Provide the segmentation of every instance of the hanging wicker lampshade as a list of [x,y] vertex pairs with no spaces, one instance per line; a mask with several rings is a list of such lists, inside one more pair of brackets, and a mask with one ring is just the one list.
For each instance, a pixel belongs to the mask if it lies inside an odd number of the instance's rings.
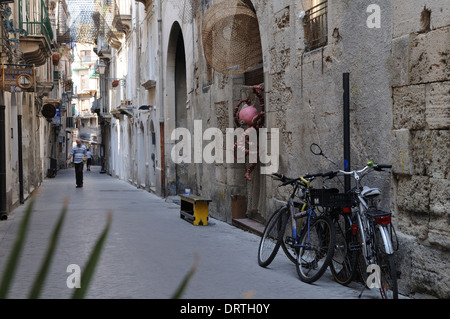
[[224,74],[241,74],[253,68],[257,65],[262,62],[262,52],[259,28],[257,17],[255,13],[246,5],[241,0],[225,0],[210,7],[205,13],[203,18],[202,33],[202,38],[205,57],[209,65],[215,70]]

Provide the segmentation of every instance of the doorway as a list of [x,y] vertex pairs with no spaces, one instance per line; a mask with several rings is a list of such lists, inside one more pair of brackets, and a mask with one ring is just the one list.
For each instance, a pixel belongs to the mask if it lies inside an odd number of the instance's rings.
[[[185,45],[181,26],[176,22],[172,27],[169,40],[167,71],[167,95],[169,106],[172,109],[170,113],[174,114],[174,119],[169,127],[180,128],[185,128],[189,129],[188,122],[188,116],[186,107],[187,95],[187,86]],[[170,195],[182,194],[186,188],[189,188],[189,168],[190,164],[186,163],[174,164],[172,175],[168,172],[168,191]],[[178,140],[173,143],[178,143]]]

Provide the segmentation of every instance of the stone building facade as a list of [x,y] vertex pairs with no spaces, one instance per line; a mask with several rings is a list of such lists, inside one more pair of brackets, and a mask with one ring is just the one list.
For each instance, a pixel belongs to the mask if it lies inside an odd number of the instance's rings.
[[65,120],[70,102],[67,98],[67,83],[70,79],[71,67],[71,57],[70,48],[63,36],[66,30],[70,15],[67,10],[67,2],[63,0],[58,1],[28,0],[14,0],[0,3],[0,29],[1,37],[0,54],[2,78],[0,82],[0,159],[0,220],[7,219],[8,213],[21,204],[37,190],[45,178],[58,170],[65,161],[67,137]]
[[[251,87],[257,83],[264,87],[265,127],[279,129],[279,172],[292,176],[331,169],[330,163],[309,153],[310,143],[319,143],[329,158],[343,166],[343,73],[350,75],[350,114],[351,164],[355,169],[370,160],[393,165],[392,174],[374,174],[366,181],[382,189],[384,209],[392,210],[400,241],[399,261],[401,270],[400,291],[405,294],[425,293],[444,298],[449,298],[449,194],[448,169],[450,141],[449,60],[450,41],[449,8],[445,0],[316,1],[312,0],[242,0],[256,15],[261,47],[261,63],[250,72],[234,75],[219,73],[209,66],[205,58],[202,36],[203,18],[209,7],[220,1],[120,0],[121,15],[130,25],[122,31],[120,44],[110,41],[112,56],[104,56],[110,70],[109,77],[126,79],[125,93],[130,103],[124,106],[119,99],[109,101],[104,117],[109,129],[110,142],[106,147],[108,173],[163,196],[177,195],[189,187],[193,193],[211,198],[210,216],[232,223],[232,203],[238,194],[246,199],[248,217],[265,222],[284,195],[270,176],[261,173],[261,164],[252,173],[250,182],[243,177],[249,165],[233,163],[175,163],[170,154],[179,140],[173,133],[176,128],[187,128],[193,137],[196,132],[195,123],[201,123],[202,132],[209,128],[235,128],[234,109],[241,99],[249,98],[259,106]],[[304,22],[305,12],[316,6],[326,6],[326,23],[320,27],[324,37],[319,44],[311,48]]]
[[435,295],[449,298],[449,234],[449,170],[446,164],[450,161],[449,149],[450,145],[450,29],[449,24],[450,8],[440,1],[394,1],[393,16],[391,64],[392,110],[392,161],[396,166],[392,188],[394,197],[392,203],[398,222],[398,227],[402,234],[404,284],[408,290],[430,292]]

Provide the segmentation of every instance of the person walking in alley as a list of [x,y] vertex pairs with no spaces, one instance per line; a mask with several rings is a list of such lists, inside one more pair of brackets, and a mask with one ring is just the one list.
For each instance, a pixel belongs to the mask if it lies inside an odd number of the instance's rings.
[[82,144],[80,139],[77,139],[76,142],[77,145],[72,149],[67,161],[68,163],[73,157],[73,162],[75,166],[76,183],[76,187],[78,188],[83,187],[83,169],[84,161],[83,161],[87,156],[87,152],[86,147]]
[[92,158],[93,154],[91,153],[89,149],[87,149],[87,171],[90,171],[90,169],[92,162]]

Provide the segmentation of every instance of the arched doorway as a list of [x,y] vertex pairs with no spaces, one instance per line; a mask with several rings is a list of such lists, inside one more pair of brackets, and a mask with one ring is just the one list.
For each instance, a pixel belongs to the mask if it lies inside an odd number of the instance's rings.
[[125,180],[130,182],[134,182],[133,179],[133,172],[135,156],[133,149],[134,144],[133,141],[133,137],[132,130],[133,132],[133,127],[132,123],[128,117],[125,121],[127,128],[126,127],[127,133],[126,138],[127,144],[126,142],[127,147],[125,159]]
[[[228,113],[223,112],[220,108],[216,108],[216,114],[221,120],[221,124],[227,121],[231,114],[233,121],[228,125],[234,125],[235,130],[240,123],[234,112],[237,102],[243,99],[250,99],[259,112],[264,111],[265,103],[259,103],[259,98],[254,94],[253,85],[264,85],[264,58],[261,39],[260,26],[254,5],[251,0],[229,0],[213,4],[204,12],[202,28],[202,43],[204,56],[209,67],[219,73],[228,75],[229,83],[232,87],[226,95],[232,94],[232,99],[228,99],[223,105],[228,105]],[[234,176],[231,180],[233,184],[227,184],[233,200],[246,201],[246,211],[242,213],[241,209],[233,215],[240,219],[245,216],[258,220],[264,219],[261,215],[266,211],[264,206],[266,201],[266,177],[261,174],[259,163],[250,174],[250,181],[244,177],[245,171],[250,167],[250,163],[245,164],[231,165],[227,167],[227,177]],[[221,216],[225,216],[229,221],[229,206],[222,205],[216,208]],[[248,128],[244,124],[243,129]]]
[[150,120],[149,129],[150,138],[149,153],[149,165],[148,169],[149,175],[149,190],[153,192],[156,192],[156,164],[157,158],[156,149],[156,137],[155,128],[153,120]]
[[[167,73],[167,82],[166,86],[169,111],[174,117],[174,119],[170,119],[169,128],[188,128],[188,117],[186,107],[187,94],[186,61],[185,47],[183,35],[181,27],[177,22],[175,22],[170,33],[168,50]],[[189,163],[184,163],[176,164],[170,163],[173,164],[171,173],[169,168],[167,176],[168,183],[168,195],[174,195],[184,193],[185,188],[189,188]],[[169,131],[169,136],[173,132]],[[174,141],[175,145],[178,141]]]
[[137,125],[139,125],[138,132],[138,148],[137,150],[138,158],[136,161],[137,176],[136,179],[138,186],[139,187],[145,189],[146,187],[146,174],[145,170],[147,161],[147,149],[145,143],[145,135],[144,126],[142,122],[141,122]]

